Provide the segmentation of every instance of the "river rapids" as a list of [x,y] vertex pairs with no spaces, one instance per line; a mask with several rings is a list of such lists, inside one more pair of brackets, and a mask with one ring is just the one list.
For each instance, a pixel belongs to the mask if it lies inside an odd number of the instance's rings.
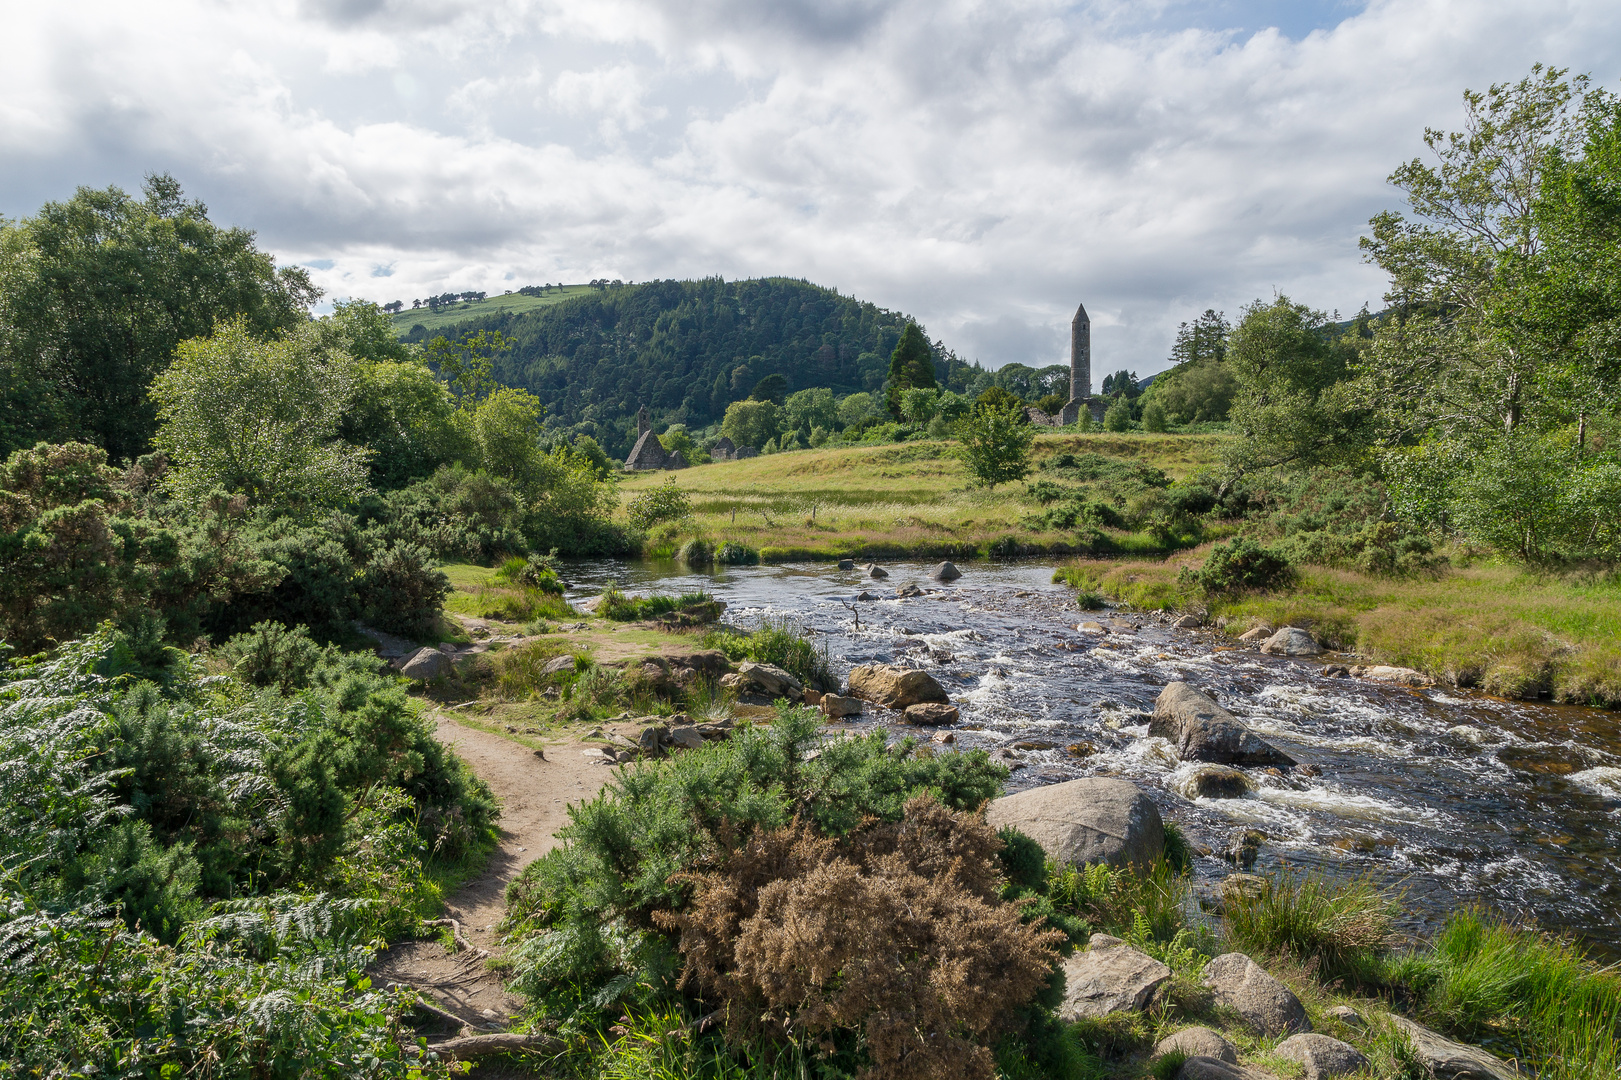
[[[1402,894],[1405,931],[1424,934],[1460,906],[1475,904],[1576,937],[1605,960],[1621,960],[1621,714],[1595,709],[1504,701],[1449,688],[1415,689],[1320,675],[1324,659],[1309,662],[1264,656],[1211,633],[1173,630],[1149,614],[1082,612],[1070,588],[1051,583],[1051,563],[965,563],[960,581],[931,582],[924,564],[885,564],[886,581],[817,564],[744,567],[695,574],[673,563],[572,562],[566,570],[571,600],[594,595],[609,583],[634,593],[704,590],[727,603],[726,622],[749,629],[766,619],[788,619],[825,646],[837,675],[860,663],[891,662],[930,670],[962,711],[954,746],[1009,752],[1009,792],[1092,774],[1132,779],[1203,849],[1194,872],[1206,884],[1232,871],[1219,856],[1247,828],[1266,835],[1255,870],[1264,874],[1283,865],[1345,877],[1366,875]],[[1186,780],[1195,766],[1181,763],[1169,743],[1147,735],[1148,712],[1163,685],[1179,679],[1204,691],[1294,758],[1321,771],[1314,777],[1245,769],[1252,790],[1242,798],[1190,798]],[[1097,619],[1135,629],[1101,636],[1077,631],[1078,622]],[[892,598],[907,583],[929,590],[916,599]],[[863,589],[881,599],[857,602]],[[901,727],[895,736],[929,732]]]

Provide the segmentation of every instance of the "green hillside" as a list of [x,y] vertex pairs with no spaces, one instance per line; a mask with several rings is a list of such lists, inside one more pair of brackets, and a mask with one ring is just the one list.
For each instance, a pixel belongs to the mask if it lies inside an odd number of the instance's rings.
[[392,316],[393,325],[400,337],[406,338],[420,325],[429,333],[439,333],[466,321],[498,314],[527,312],[556,304],[563,300],[593,292],[594,286],[582,284],[564,286],[538,297],[514,292],[477,301],[461,302],[440,307],[436,312],[426,307],[404,310]]
[[[827,386],[839,393],[879,390],[886,379],[890,354],[909,317],[799,279],[774,278],[729,281],[713,278],[694,281],[659,281],[601,289],[578,287],[575,295],[537,303],[524,310],[491,306],[513,300],[510,295],[444,311],[435,326],[406,312],[394,319],[406,341],[421,342],[436,334],[456,335],[479,330],[497,330],[514,341],[514,347],[496,360],[495,375],[502,383],[531,390],[547,407],[548,425],[592,435],[617,457],[631,449],[637,409],[646,405],[656,426],[678,422],[697,429],[719,420],[729,403],[746,398],[759,380],[774,374],[784,377],[787,391]],[[935,345],[936,375],[942,384],[965,390],[984,370]]]

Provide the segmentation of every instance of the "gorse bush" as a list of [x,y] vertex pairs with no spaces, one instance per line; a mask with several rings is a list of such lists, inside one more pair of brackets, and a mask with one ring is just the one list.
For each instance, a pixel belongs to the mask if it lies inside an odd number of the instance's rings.
[[[910,742],[888,747],[881,733],[859,740],[823,743],[820,717],[810,709],[783,708],[771,728],[739,728],[730,739],[665,760],[622,769],[595,799],[570,807],[570,824],[558,833],[563,844],[529,866],[509,889],[509,929],[516,935],[514,981],[547,1015],[595,1018],[625,1002],[670,991],[678,964],[672,940],[658,932],[653,913],[686,910],[694,887],[675,876],[697,870],[717,853],[746,843],[756,830],[783,829],[797,816],[825,836],[840,836],[859,828],[867,818],[899,821],[908,798],[928,793],[952,809],[971,809],[997,793],[1006,772],[980,752],[921,757]],[[574,683],[577,696],[590,673]],[[821,752],[807,761],[812,746]]]
[[846,1029],[859,1032],[872,1064],[861,1073],[876,1080],[922,1080],[945,1075],[993,1080],[993,1056],[982,1040],[1047,984],[1063,933],[1026,924],[1017,905],[1001,901],[997,834],[976,815],[947,809],[928,796],[907,801],[900,821],[871,824],[839,839],[821,836],[804,821],[775,830],[758,830],[714,871],[684,875],[694,894],[685,911],[654,913],[658,926],[677,931],[684,964],[681,982],[720,1002],[729,1040],[739,1045],[830,1037]]
[[1285,557],[1261,546],[1252,540],[1241,537],[1225,543],[1218,543],[1212,547],[1203,566],[1197,571],[1186,571],[1191,583],[1204,592],[1214,594],[1275,588],[1292,582],[1295,572]]

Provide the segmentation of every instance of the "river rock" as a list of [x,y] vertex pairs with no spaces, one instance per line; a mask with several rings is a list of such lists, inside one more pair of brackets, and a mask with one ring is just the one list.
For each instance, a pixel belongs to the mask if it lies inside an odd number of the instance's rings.
[[1236,1047],[1219,1033],[1207,1027],[1197,1026],[1181,1030],[1161,1040],[1153,1049],[1153,1056],[1157,1057],[1178,1052],[1188,1057],[1209,1057],[1231,1064],[1237,1064],[1238,1059]]
[[1428,687],[1436,685],[1434,679],[1414,669],[1399,666],[1373,665],[1351,667],[1348,672],[1350,676],[1378,681],[1390,682],[1410,687]]
[[412,679],[426,682],[450,671],[453,666],[453,658],[437,648],[422,647],[408,657],[400,667],[401,673]]
[[1324,651],[1306,630],[1294,627],[1283,627],[1266,639],[1261,646],[1261,651],[1266,654],[1295,657],[1308,657],[1320,655]]
[[637,742],[637,750],[642,756],[650,758],[661,756],[664,748],[669,740],[669,730],[662,726],[651,726],[642,730]]
[[669,737],[672,744],[679,749],[697,749],[704,744],[704,736],[696,726],[679,726],[670,730]]
[[557,657],[547,663],[542,669],[541,673],[542,677],[571,672],[575,666],[575,660],[573,656],[566,655]]
[[820,706],[825,715],[831,720],[852,716],[860,715],[863,711],[863,702],[858,698],[851,696],[842,696],[834,694],[827,694],[822,697]]
[[842,571],[855,570],[855,564],[853,560],[849,559],[840,559],[837,564],[837,568]]
[[1354,1030],[1364,1030],[1367,1025],[1365,1020],[1355,1008],[1347,1005],[1338,1005],[1330,1008],[1325,1011],[1326,1016],[1337,1021]]
[[1451,1041],[1432,1030],[1402,1017],[1392,1015],[1391,1020],[1408,1038],[1413,1051],[1431,1075],[1439,1080],[1518,1080],[1521,1075],[1513,1066],[1482,1049]]
[[922,589],[916,585],[910,583],[896,589],[896,594],[897,598],[915,598],[924,595]]
[[1310,1032],[1311,1025],[1302,1004],[1293,992],[1270,975],[1248,957],[1240,953],[1227,953],[1213,959],[1205,966],[1203,981],[1214,993],[1216,1003],[1230,1008],[1239,1014],[1249,1026],[1262,1036],[1274,1036],[1297,1032]]
[[1037,788],[996,799],[988,807],[986,821],[996,828],[1011,826],[1031,837],[1057,862],[1078,865],[1101,862],[1113,865],[1150,865],[1164,851],[1164,825],[1154,803],[1130,781],[1103,777],[1088,777]]
[[857,666],[850,671],[848,683],[851,695],[894,709],[904,709],[908,706],[924,702],[948,702],[948,695],[938,682],[924,671],[904,669],[890,665],[876,664]]
[[1180,791],[1191,798],[1203,798],[1222,799],[1241,798],[1250,791],[1250,783],[1242,772],[1224,766],[1210,765],[1198,769],[1177,784]]
[[870,578],[875,579],[884,579],[889,576],[888,572],[875,564],[869,564],[864,569]]
[[1368,1066],[1368,1059],[1356,1048],[1342,1041],[1321,1034],[1304,1033],[1291,1036],[1279,1044],[1273,1052],[1276,1056],[1299,1063],[1304,1067],[1306,1080],[1321,1080],[1358,1071]]
[[1188,614],[1182,616],[1173,622],[1172,626],[1177,629],[1190,630],[1201,628],[1203,624],[1201,619],[1197,615]]
[[1058,1019],[1067,1023],[1088,1018],[1100,1018],[1115,1012],[1130,1010],[1140,1011],[1147,1007],[1155,990],[1173,975],[1167,966],[1131,946],[1118,944],[1103,948],[1091,947],[1085,952],[1073,954],[1063,965],[1065,980],[1064,998],[1057,1010]]
[[878,598],[874,595],[864,590],[856,597],[856,601],[872,601]]
[[937,702],[925,702],[909,706],[904,711],[904,722],[911,725],[922,726],[936,726],[955,723],[959,720],[959,711],[955,706]]
[[962,574],[951,561],[943,561],[932,569],[929,576],[933,579],[944,582],[952,581],[960,578]]
[[1182,1065],[1176,1075],[1176,1080],[1277,1080],[1272,1074],[1248,1067],[1227,1062],[1218,1058],[1203,1056],[1189,1057]]
[[1148,734],[1168,739],[1175,745],[1181,758],[1230,765],[1293,766],[1294,760],[1250,731],[1243,723],[1208,697],[1184,682],[1174,682],[1167,685],[1156,700]]
[[1085,621],[1076,625],[1077,632],[1105,635],[1109,633],[1106,627],[1095,621]]
[[740,664],[738,673],[773,696],[794,697],[802,696],[804,687],[792,674],[775,665],[750,661],[745,661]]

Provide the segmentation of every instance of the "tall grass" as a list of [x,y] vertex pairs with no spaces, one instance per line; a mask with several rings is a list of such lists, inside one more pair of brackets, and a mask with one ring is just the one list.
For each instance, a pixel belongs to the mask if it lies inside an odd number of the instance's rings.
[[1407,985],[1415,996],[1418,1014],[1432,1025],[1530,1065],[1542,1080],[1611,1080],[1621,1073],[1621,972],[1591,963],[1575,945],[1538,931],[1513,927],[1475,910],[1454,914],[1427,950],[1402,956],[1389,965],[1393,981]]
[[1287,866],[1254,890],[1225,889],[1224,896],[1226,938],[1233,948],[1260,957],[1285,955],[1316,969],[1319,976],[1327,980],[1347,978],[1361,984],[1374,979],[1379,957],[1391,940],[1393,919],[1398,909],[1397,902],[1366,877],[1342,882],[1314,873],[1300,874]]
[[832,674],[826,643],[816,645],[804,635],[802,629],[788,619],[777,619],[767,617],[754,632],[744,634],[728,629],[713,630],[705,634],[701,642],[705,648],[717,649],[735,661],[748,660],[780,666],[810,687],[828,687],[838,685]]
[[702,591],[683,594],[679,596],[657,595],[637,598],[628,596],[616,588],[610,587],[604,591],[598,610],[601,615],[615,621],[632,621],[649,620],[672,614],[682,614],[711,619],[719,612],[712,596]]
[[491,654],[491,660],[497,692],[507,700],[520,701],[529,698],[543,689],[548,682],[556,680],[558,676],[545,676],[541,673],[547,664],[569,651],[566,642],[543,639],[529,642]]

